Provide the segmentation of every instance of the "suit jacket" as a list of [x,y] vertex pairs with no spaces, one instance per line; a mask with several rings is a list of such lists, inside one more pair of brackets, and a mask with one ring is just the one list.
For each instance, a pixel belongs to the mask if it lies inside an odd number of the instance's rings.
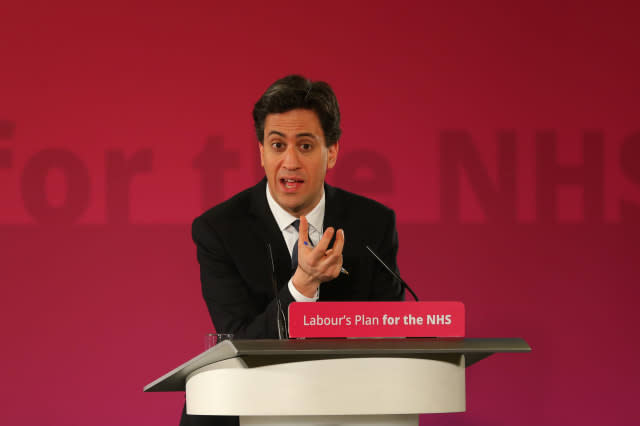
[[[293,273],[289,251],[266,200],[266,178],[256,185],[207,211],[193,222],[192,233],[200,265],[202,292],[216,330],[220,333],[233,333],[235,338],[277,338],[276,309],[267,244],[271,244],[275,264],[280,301],[286,314],[289,303],[295,301],[286,286]],[[320,301],[397,300],[402,299],[402,288],[365,248],[368,244],[391,267],[397,269],[396,259],[398,243],[394,212],[380,203],[325,184],[325,208],[324,227],[342,228],[346,234],[343,252],[343,265],[350,273],[320,285]]]
[[[289,304],[294,301],[286,285],[293,274],[290,255],[281,232],[269,208],[266,197],[266,178],[257,184],[209,210],[194,220],[191,232],[197,249],[203,295],[217,333],[233,333],[234,337],[246,339],[277,338],[277,308],[271,277],[271,264],[266,243],[271,243],[277,277],[278,295],[285,315]],[[402,300],[403,289],[364,247],[368,245],[392,268],[397,271],[396,261],[398,242],[394,212],[380,203],[325,184],[325,213],[323,226],[344,229],[343,267],[349,271],[349,275],[340,275],[335,279],[320,285],[319,301],[349,301]],[[219,416],[186,416],[183,412],[182,425],[205,424],[234,424],[232,419]]]

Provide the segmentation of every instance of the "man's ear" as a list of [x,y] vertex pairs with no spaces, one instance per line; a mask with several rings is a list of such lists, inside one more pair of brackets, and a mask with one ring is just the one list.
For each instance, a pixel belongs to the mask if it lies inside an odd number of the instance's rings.
[[339,143],[337,142],[329,147],[328,148],[328,155],[327,168],[330,169],[334,167],[337,161],[338,154],[339,150]]
[[260,154],[260,159],[261,165],[264,169],[264,148],[263,143],[259,142],[258,141],[258,145]]

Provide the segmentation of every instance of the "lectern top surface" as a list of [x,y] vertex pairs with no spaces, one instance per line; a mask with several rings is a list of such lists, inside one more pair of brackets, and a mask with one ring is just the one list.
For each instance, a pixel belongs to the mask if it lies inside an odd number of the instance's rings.
[[425,353],[469,353],[478,352],[485,353],[508,352],[527,352],[531,350],[529,346],[523,339],[517,338],[386,338],[382,339],[302,339],[280,340],[267,339],[261,340],[237,340],[232,342],[239,356],[248,355],[270,355],[321,354],[344,355],[367,354],[373,355],[392,354],[404,355]]
[[268,359],[270,363],[286,362],[333,357],[389,356],[398,357],[417,357],[441,354],[456,354],[465,355],[466,365],[470,365],[494,353],[531,352],[529,345],[520,338],[386,338],[384,339],[313,339],[279,340],[272,339],[256,340],[226,340],[204,352],[145,386],[144,391],[177,391],[184,390],[186,377],[194,371],[209,364],[236,357]]

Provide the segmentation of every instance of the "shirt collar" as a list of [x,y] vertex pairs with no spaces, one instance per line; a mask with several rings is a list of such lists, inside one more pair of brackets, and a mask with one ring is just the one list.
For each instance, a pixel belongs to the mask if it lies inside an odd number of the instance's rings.
[[[272,196],[270,192],[268,182],[266,188],[266,196],[269,207],[277,223],[280,230],[283,231],[293,223],[293,222],[299,218],[293,216],[280,206]],[[323,233],[323,224],[325,209],[325,193],[323,188],[322,197],[318,203],[306,216],[307,219],[311,227],[321,234]]]

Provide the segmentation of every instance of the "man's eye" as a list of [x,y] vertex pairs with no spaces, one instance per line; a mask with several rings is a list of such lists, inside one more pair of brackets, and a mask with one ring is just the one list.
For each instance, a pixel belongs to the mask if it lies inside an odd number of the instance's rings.
[[272,145],[272,148],[278,151],[282,150],[284,148],[284,144],[280,142],[274,142],[270,145]]
[[300,145],[300,150],[303,151],[310,151],[312,148],[312,144],[308,143],[304,143]]

